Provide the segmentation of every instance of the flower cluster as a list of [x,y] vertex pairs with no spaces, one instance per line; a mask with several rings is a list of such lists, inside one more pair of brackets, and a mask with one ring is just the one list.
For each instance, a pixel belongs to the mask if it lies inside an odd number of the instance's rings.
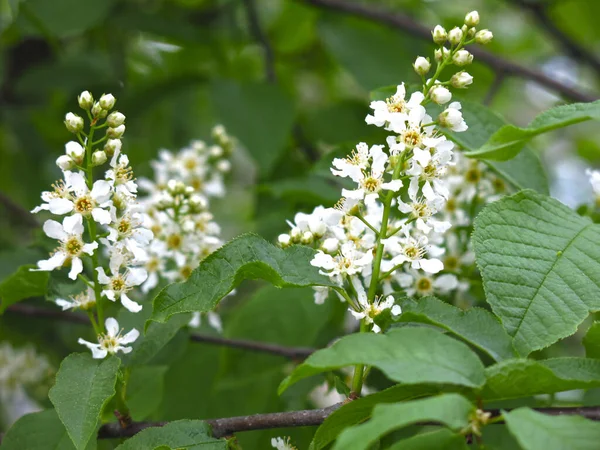
[[[144,225],[153,231],[154,237],[148,249],[149,257],[145,267],[149,275],[142,287],[143,292],[148,292],[159,284],[161,277],[168,282],[176,282],[185,280],[204,258],[221,246],[220,229],[209,209],[209,197],[225,195],[224,176],[231,168],[229,158],[236,142],[226,132],[223,126],[213,127],[212,137],[216,143],[209,145],[202,141],[195,141],[175,154],[163,149],[159,155],[159,160],[151,162],[155,175],[154,180],[140,178],[140,188],[149,194],[140,200],[143,210]],[[208,312],[209,325],[220,331],[221,325],[219,316],[214,312]],[[195,314],[190,326],[200,326],[200,314]]]
[[9,343],[5,342],[0,345],[0,399],[5,400],[16,392],[22,390],[26,387],[35,386],[49,377],[52,372],[51,367],[46,357],[42,355],[38,355],[33,347],[26,347],[19,349],[15,349]]
[[[81,279],[87,287],[84,291],[68,299],[59,298],[55,301],[63,310],[79,308],[88,312],[100,343],[106,351],[92,353],[98,358],[125,348],[113,345],[104,345],[106,336],[113,336],[112,325],[117,323],[112,318],[106,319],[108,334],[104,333],[103,300],[119,302],[131,312],[139,312],[143,307],[129,297],[128,292],[146,280],[147,272],[142,266],[147,262],[148,256],[146,249],[153,236],[151,231],[142,226],[142,217],[136,200],[137,187],[127,155],[121,151],[122,145],[121,138],[125,131],[125,115],[113,110],[116,100],[111,94],[103,94],[97,102],[86,90],[78,97],[79,105],[86,113],[89,123],[89,130],[85,131],[84,119],[73,113],[67,113],[65,121],[66,128],[78,138],[66,144],[66,153],[57,159],[57,165],[62,171],[62,178],[53,185],[53,190],[42,193],[43,203],[31,212],[47,211],[61,217],[60,221],[48,219],[42,227],[47,236],[58,241],[58,246],[52,253],[49,259],[39,261],[37,270],[48,271],[70,267],[68,275],[71,280]],[[94,180],[94,174],[102,171],[102,178]],[[108,262],[104,265],[99,262],[101,258]],[[88,270],[84,272],[84,261],[88,266]],[[137,331],[126,336],[137,336]],[[103,137],[97,137],[103,131]]]
[[285,438],[277,437],[271,439],[271,446],[276,449],[279,450],[296,450],[296,448],[291,442],[289,437]]
[[[399,85],[391,96],[371,103],[372,112],[365,119],[368,124],[382,128],[389,133],[385,145],[359,143],[348,157],[333,159],[332,175],[352,180],[354,189],[342,189],[342,200],[333,208],[318,207],[310,214],[298,213],[290,224],[291,232],[279,236],[279,244],[284,247],[293,244],[311,245],[318,250],[311,263],[340,287],[335,291],[341,299],[349,302],[352,315],[374,332],[382,331],[375,319],[387,310],[394,317],[401,313],[400,305],[395,305],[392,293],[401,290],[412,296],[448,292],[460,286],[454,273],[444,273],[445,234],[455,222],[447,210],[452,195],[458,195],[462,201],[478,195],[476,190],[460,192],[452,177],[456,169],[455,144],[444,136],[444,129],[459,132],[467,130],[459,102],[452,102],[451,88],[466,88],[474,78],[462,69],[445,81],[439,80],[443,69],[451,64],[462,68],[473,60],[472,55],[462,47],[468,44],[489,42],[492,37],[490,31],[474,29],[480,20],[476,11],[466,16],[464,25],[447,32],[439,25],[433,31],[434,42],[440,46],[435,52],[436,70],[431,79],[424,78],[431,68],[430,60],[419,56],[413,66],[423,81],[422,89],[408,95],[404,84]],[[426,107],[431,102],[446,106],[435,118],[429,114]],[[328,288],[316,288],[315,301],[322,303],[328,295]]]

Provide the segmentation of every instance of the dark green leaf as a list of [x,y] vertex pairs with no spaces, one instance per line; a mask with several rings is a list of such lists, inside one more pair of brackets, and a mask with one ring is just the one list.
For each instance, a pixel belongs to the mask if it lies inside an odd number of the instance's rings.
[[489,312],[479,308],[472,308],[466,311],[446,303],[434,297],[426,297],[417,301],[411,300],[405,300],[402,304],[402,314],[398,317],[398,322],[416,322],[434,325],[447,330],[485,352],[497,361],[516,357],[511,340],[496,317]]
[[299,287],[319,285],[324,286],[333,286],[329,278],[319,274],[317,269],[309,264],[315,251],[307,247],[293,246],[283,250],[273,245],[256,235],[246,234],[231,241],[207,257],[185,282],[169,285],[158,294],[153,303],[153,314],[150,320],[161,322],[167,321],[172,315],[192,311],[211,311],[218,302],[245,279],[263,279],[278,287]]
[[444,428],[442,429],[431,432],[420,434],[411,438],[402,440],[388,448],[388,450],[429,450],[433,449],[438,450],[468,450],[466,443],[465,435],[453,432]]
[[586,357],[600,359],[600,322],[594,322],[587,332],[583,340],[586,352]]
[[536,361],[524,359],[508,360],[489,367],[485,371],[487,380],[482,393],[483,398],[488,401],[531,396],[546,393],[552,393],[575,389],[586,389],[600,386],[600,360],[581,358],[556,358],[540,361]]
[[102,409],[115,393],[115,384],[120,363],[118,358],[111,356],[103,360],[95,360],[88,354],[71,354],[64,359],[56,376],[56,383],[49,393],[49,397],[77,450],[84,449],[95,432]]
[[467,426],[470,414],[474,411],[475,407],[465,398],[457,394],[445,394],[435,397],[394,404],[382,404],[375,407],[371,419],[366,423],[346,429],[340,435],[332,450],[340,450],[352,448],[354,450],[366,450],[380,438],[386,434],[415,423],[424,422],[436,422],[442,424],[455,431],[459,431]]
[[162,401],[163,397],[164,377],[167,367],[163,366],[144,366],[133,368],[127,382],[126,399],[126,403],[129,408],[133,420],[138,421],[144,420],[158,408]]
[[502,413],[509,429],[524,450],[597,450],[600,439],[600,423],[594,422],[578,416],[551,416],[536,412],[528,408],[520,408],[514,411]]
[[476,217],[473,241],[478,265],[482,275],[488,301],[508,332],[513,337],[515,349],[524,357],[534,350],[543,348],[573,333],[590,312],[600,310],[600,225],[594,225],[589,219],[580,216],[556,200],[527,190],[489,205]]
[[33,265],[25,265],[20,267],[17,271],[3,280],[0,284],[0,315],[11,305],[31,297],[41,296],[45,295],[49,278],[49,272],[41,271],[30,271],[31,268],[37,267]]
[[281,384],[279,388],[280,393],[299,380],[315,374],[357,364],[364,364],[377,367],[389,378],[394,381],[410,384],[433,383],[452,384],[470,387],[480,387],[484,384],[483,366],[480,360],[466,345],[432,329],[418,328],[404,328],[390,331],[386,334],[355,334],[344,337],[328,348],[315,352],[288,377]]
[[116,450],[128,450],[155,449],[156,447],[165,446],[176,449],[182,448],[200,448],[203,450],[227,450],[228,446],[226,441],[212,438],[210,428],[205,422],[197,420],[181,420],[169,423],[163,427],[149,428],[139,433],[118,446]]

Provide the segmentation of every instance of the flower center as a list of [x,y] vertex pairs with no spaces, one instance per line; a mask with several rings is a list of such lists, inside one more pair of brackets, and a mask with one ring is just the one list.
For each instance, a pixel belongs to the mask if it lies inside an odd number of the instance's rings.
[[83,242],[76,236],[72,236],[65,242],[64,247],[65,251],[67,252],[69,256],[74,257],[78,256],[81,252],[83,248]]
[[197,165],[197,160],[194,158],[187,158],[184,162],[184,167],[189,170],[192,170],[196,168],[198,164]]
[[154,272],[158,270],[159,264],[159,259],[155,257],[152,257],[146,264],[146,269],[150,272]]
[[122,218],[117,228],[118,232],[123,235],[127,234],[131,229],[131,222],[126,218]]
[[111,280],[111,284],[112,290],[116,292],[120,292],[124,290],[126,286],[126,285],[125,281],[121,275],[117,275],[119,276],[115,277]]
[[372,176],[368,176],[370,177],[365,178],[362,183],[363,188],[369,192],[373,193],[379,191],[381,180],[378,178]]
[[76,211],[82,215],[86,215],[90,214],[93,208],[95,203],[92,198],[88,196],[84,196],[76,199],[74,206]]
[[401,134],[402,141],[406,146],[411,148],[414,147],[418,147],[421,143],[421,133],[415,130],[410,129],[405,131]]
[[493,187],[495,192],[504,192],[506,188],[506,186],[503,180],[497,177],[493,179],[492,184]]
[[191,274],[193,270],[191,266],[187,265],[185,265],[180,269],[180,273],[181,275],[184,279],[188,279]]
[[419,256],[420,252],[418,247],[411,246],[406,248],[405,248],[404,252],[407,257],[411,259],[415,259]]
[[446,209],[448,212],[452,212],[456,211],[457,207],[457,203],[456,199],[451,197],[451,198],[448,199],[446,205]]
[[182,243],[182,239],[180,235],[176,234],[175,234],[168,236],[167,242],[167,246],[171,249],[176,249],[180,248]]
[[432,290],[433,285],[431,279],[430,279],[426,277],[422,277],[417,280],[416,285],[416,289],[419,293],[424,294],[430,293]]
[[124,184],[133,179],[133,172],[131,166],[118,165],[114,170],[115,178],[115,182],[118,184]]
[[481,171],[477,168],[476,167],[469,169],[465,174],[465,180],[470,183],[474,184],[480,181],[481,177]]
[[99,342],[101,347],[105,349],[110,353],[115,353],[118,342],[116,337],[113,337],[106,335],[99,337]]
[[405,99],[401,99],[394,95],[394,96],[387,98],[386,101],[387,107],[389,112],[394,112],[401,113],[406,111],[406,104],[404,100]]
[[193,187],[195,191],[200,191],[202,188],[204,184],[203,180],[202,179],[198,177],[194,177],[189,181],[189,185]]
[[428,217],[432,214],[426,203],[415,203],[413,206],[413,213],[415,217],[420,218]]

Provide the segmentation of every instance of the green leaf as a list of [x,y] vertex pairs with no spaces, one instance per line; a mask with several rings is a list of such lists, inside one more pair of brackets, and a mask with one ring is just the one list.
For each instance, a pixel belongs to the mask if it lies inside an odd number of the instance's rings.
[[386,334],[370,334],[364,333],[354,334],[341,338],[330,347],[316,352],[294,370],[281,384],[279,388],[280,393],[299,380],[319,373],[357,364],[363,364],[377,367],[390,379],[397,382],[410,384],[437,383],[460,385],[470,387],[481,387],[484,382],[483,366],[480,360],[466,345],[432,329],[407,327],[390,331]]
[[513,337],[515,349],[524,357],[534,350],[544,348],[560,339],[573,334],[590,312],[600,310],[600,225],[595,225],[587,218],[581,217],[557,200],[527,190],[493,203],[485,208],[475,220],[473,238],[477,262],[482,276],[487,299],[496,315],[501,319],[506,330]]
[[467,156],[497,160],[508,160],[516,156],[522,149],[526,142],[537,135],[584,121],[600,119],[600,100],[589,103],[577,103],[558,106],[548,110],[539,115],[525,128],[521,128],[511,125],[505,125],[493,134],[486,143],[477,150],[469,152]]
[[503,416],[508,428],[524,450],[537,450],[541,449],[548,450],[596,450],[600,441],[600,424],[578,416],[552,416],[539,413],[528,408],[520,408],[510,412],[504,412]]
[[[538,156],[530,147],[526,146],[514,159],[507,161],[498,161],[484,160],[483,162],[501,177],[518,189],[530,188],[544,194],[549,194],[548,181],[544,169]],[[503,118],[485,106],[475,102],[461,101],[463,117],[470,127],[467,131],[458,133],[449,131],[445,132],[451,139],[465,149],[465,155],[470,156],[478,149],[486,143],[492,134],[507,123]],[[478,160],[485,158],[477,156]]]
[[118,369],[121,361],[116,357],[112,356],[102,360],[93,360],[90,354],[80,354],[68,355],[62,362],[56,377],[56,383],[49,393],[49,397],[77,450],[85,448],[96,429],[102,409],[114,395]]
[[[4,437],[1,446],[2,450],[76,450],[65,428],[61,422],[55,410],[51,409],[22,416],[18,421],[13,424]],[[96,448],[96,443],[93,439],[87,447],[87,450],[92,450]]]
[[220,119],[230,133],[241,141],[257,163],[261,171],[267,173],[272,169],[274,164],[283,153],[285,146],[290,135],[295,117],[294,104],[278,85],[257,83],[251,84],[239,84],[232,82],[221,81],[213,85],[211,92],[214,106]]
[[440,393],[440,389],[438,386],[426,385],[397,385],[383,391],[364,397],[359,398],[343,405],[326,418],[324,422],[318,428],[314,436],[309,450],[321,450],[334,441],[341,432],[347,427],[361,423],[371,417],[372,410],[377,404],[388,403],[392,403],[410,400],[420,397],[435,395]]
[[461,434],[456,433],[444,428],[431,432],[425,433],[406,439],[399,441],[395,444],[389,447],[388,450],[429,450],[433,449],[440,450],[468,450],[469,448],[466,444],[465,436]]
[[213,310],[217,303],[245,279],[263,279],[278,287],[335,286],[327,277],[319,274],[317,269],[309,264],[315,251],[307,247],[293,246],[282,250],[258,236],[251,234],[245,234],[231,241],[202,261],[200,265],[184,283],[171,284],[162,290],[153,302],[153,313],[150,320],[164,323],[174,314],[196,311],[203,312]]
[[511,338],[507,334],[498,320],[492,313],[480,308],[472,308],[466,311],[446,303],[434,297],[426,297],[416,301],[408,299],[402,302],[402,313],[396,322],[412,322],[423,323],[438,326],[458,336],[486,353],[496,361],[512,358],[516,356],[512,346]]
[[485,450],[522,450],[522,446],[521,448],[506,426],[502,424],[495,424],[492,426],[485,426],[482,431],[482,441],[485,442]]
[[160,406],[163,398],[164,378],[167,368],[166,366],[143,366],[141,367],[134,367],[131,371],[127,384],[126,397],[126,403],[129,408],[133,420],[138,421],[144,420]]
[[165,446],[172,448],[200,448],[203,450],[227,450],[228,446],[226,441],[212,438],[210,428],[205,422],[197,420],[181,420],[168,423],[162,427],[147,428],[117,447],[116,450],[124,450],[155,449],[156,447]]
[[586,357],[600,359],[600,322],[594,322],[587,332],[583,339],[583,343],[586,351]]
[[374,444],[383,436],[395,430],[421,422],[436,422],[444,425],[453,430],[458,431],[468,425],[469,415],[476,409],[468,400],[457,394],[444,394],[436,397],[394,404],[382,404],[375,407],[371,418],[367,423],[349,428],[341,433],[332,450],[340,450],[352,448],[354,450],[367,450],[370,445]]
[[487,401],[533,396],[539,394],[552,393],[576,389],[587,389],[600,386],[600,360],[589,359],[585,358],[566,357],[538,361],[523,359],[508,360],[486,368],[485,373],[487,380],[481,395]]
[[11,305],[31,297],[42,296],[46,293],[49,277],[49,272],[43,271],[30,271],[31,268],[35,268],[35,265],[25,265],[20,267],[17,271],[3,280],[0,284],[0,315]]

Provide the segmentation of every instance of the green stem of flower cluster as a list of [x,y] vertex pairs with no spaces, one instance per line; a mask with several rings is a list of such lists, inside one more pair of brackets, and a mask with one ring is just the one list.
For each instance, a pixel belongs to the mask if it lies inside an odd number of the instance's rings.
[[[97,334],[100,334],[104,332],[104,316],[101,298],[101,288],[98,279],[98,274],[96,270],[98,266],[98,254],[95,250],[91,257],[92,263],[92,273],[95,297],[96,301],[96,309],[98,322],[94,328]],[[93,187],[93,166],[92,162],[93,140],[96,126],[91,125],[89,135],[86,142],[85,148],[87,179],[88,187],[91,191]],[[95,242],[97,238],[96,222],[92,218],[87,218],[88,231],[91,242]]]

